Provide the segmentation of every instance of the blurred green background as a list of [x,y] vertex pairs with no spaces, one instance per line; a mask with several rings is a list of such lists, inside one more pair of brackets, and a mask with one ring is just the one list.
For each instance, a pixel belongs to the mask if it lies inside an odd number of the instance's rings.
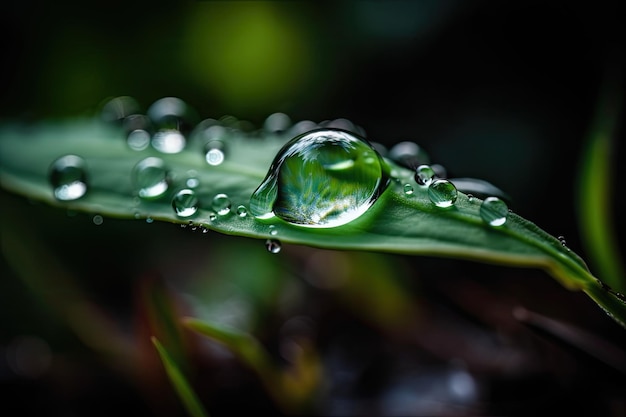
[[[289,362],[280,351],[286,323],[305,316],[304,339],[311,340],[326,372],[313,415],[511,415],[570,410],[617,416],[626,409],[624,375],[583,353],[522,327],[510,314],[517,304],[592,330],[616,345],[626,345],[622,331],[581,294],[568,293],[544,273],[446,260],[319,251],[305,248],[286,248],[277,257],[266,253],[261,242],[182,230],[178,226],[106,219],[97,227],[90,217],[37,205],[2,191],[3,276],[0,282],[0,415],[27,414],[74,415],[109,415],[124,408],[138,414],[177,415],[183,413],[154,360],[131,367],[114,354],[84,342],[85,323],[67,324],[69,304],[85,299],[81,314],[93,309],[120,328],[110,334],[95,325],[97,345],[116,345],[114,333],[143,335],[141,323],[152,322],[142,296],[163,290],[191,310],[185,313],[234,322],[261,339],[276,358]],[[617,2],[580,3],[431,0],[405,1],[265,2],[261,1],[107,2],[62,5],[52,2],[13,3],[3,6],[0,119],[30,121],[92,115],[107,98],[129,94],[145,107],[165,95],[183,98],[203,118],[231,115],[259,126],[273,112],[285,112],[294,121],[347,118],[365,129],[368,139],[390,146],[405,139],[419,143],[451,176],[480,178],[491,182],[512,196],[512,209],[555,236],[563,235],[572,249],[586,258],[575,209],[578,174],[606,70],[622,73],[626,38]],[[187,354],[197,387],[212,416],[260,409],[283,414],[255,377],[222,349],[204,342]],[[624,213],[622,127],[614,147],[614,214]],[[35,371],[20,371],[15,358],[26,342]],[[615,215],[615,231],[626,230],[623,216]],[[27,266],[39,263],[45,266],[43,275]],[[148,342],[139,357],[154,355]]]

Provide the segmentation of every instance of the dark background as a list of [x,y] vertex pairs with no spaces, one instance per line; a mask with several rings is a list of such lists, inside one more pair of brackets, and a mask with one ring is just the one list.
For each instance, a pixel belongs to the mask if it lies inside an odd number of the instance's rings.
[[[13,3],[3,6],[0,119],[34,121],[93,114],[106,98],[129,94],[145,107],[165,95],[182,98],[203,117],[235,116],[260,126],[270,113],[285,112],[295,121],[347,118],[364,128],[369,139],[389,145],[406,140],[416,141],[453,176],[485,178],[512,196],[511,208],[555,236],[563,235],[573,250],[587,259],[587,249],[580,232],[576,202],[579,171],[602,87],[623,90],[624,24],[617,2],[512,2],[448,1],[226,2],[199,1],[174,4],[114,1],[65,6],[50,2]],[[433,299],[435,316],[462,332],[464,321],[479,321],[497,339],[499,321],[483,321],[480,303],[519,303],[591,329],[617,344],[625,342],[620,329],[582,295],[567,292],[544,273],[445,260],[399,258],[419,273],[420,285],[410,289]],[[122,317],[128,314],[133,278],[145,266],[148,248],[135,258],[123,254],[146,241],[177,241],[180,249],[202,257],[202,248],[224,240],[237,247],[231,238],[215,237],[213,243],[167,226],[111,221],[96,229],[87,217],[70,217],[56,210],[31,205],[3,192],[6,213],[21,212],[54,255],[92,283],[86,285],[97,300]],[[518,415],[585,408],[600,415],[618,415],[626,409],[624,396],[617,393],[625,378],[565,346],[562,351],[550,346],[550,355],[574,355],[568,364],[550,370],[544,355],[537,374],[520,376],[490,373],[482,380],[487,387],[468,409],[446,410],[450,414]],[[135,404],[133,390],[96,360],[90,359],[85,372],[100,375],[92,390],[78,391],[59,401],[46,383],[0,373],[8,405],[24,404],[33,397],[49,402],[51,414],[81,415],[91,400],[144,411],[144,399]],[[70,336],[56,336],[60,329],[43,331],[39,328],[45,314],[4,264],[2,339],[6,352],[17,334],[38,333],[56,350],[75,349]],[[623,187],[623,129],[619,127],[613,153],[615,230],[625,231]],[[321,338],[353,333],[370,345],[378,333],[339,314],[320,323]],[[259,408],[269,407],[260,389],[246,379],[241,395]],[[400,358],[407,346],[371,347],[373,358]],[[374,403],[381,388],[365,379],[354,392]],[[212,399],[208,408],[216,413],[246,408],[240,403]],[[472,304],[473,284],[489,288],[491,296]],[[343,413],[330,406],[327,413],[368,415],[355,406]],[[373,378],[383,385],[385,372],[373,368]],[[386,361],[372,359],[374,368],[390,369]],[[432,363],[420,355],[411,361]],[[234,396],[237,385],[223,389]],[[344,320],[343,327],[327,324]]]

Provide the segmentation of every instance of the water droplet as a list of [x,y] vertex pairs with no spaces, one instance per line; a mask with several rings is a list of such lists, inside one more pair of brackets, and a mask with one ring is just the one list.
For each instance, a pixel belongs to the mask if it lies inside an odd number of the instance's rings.
[[198,199],[194,191],[189,189],[183,189],[178,192],[174,197],[172,201],[172,206],[174,209],[177,216],[182,217],[188,217],[193,215],[197,212],[198,208]]
[[129,96],[119,96],[121,97],[116,97],[109,100],[103,105],[100,113],[103,120],[107,122],[114,122],[122,120],[128,116],[137,113],[140,109],[139,105],[135,99]]
[[561,244],[561,245],[565,247],[567,244],[566,240],[564,236],[560,235],[557,239],[558,239]]
[[223,216],[229,214],[231,209],[231,201],[226,194],[220,193],[215,196],[212,201],[212,208],[216,211],[218,215]]
[[288,115],[278,112],[267,117],[264,123],[264,131],[274,134],[282,134],[290,128],[291,124],[291,120]]
[[429,158],[425,151],[420,146],[413,142],[408,141],[404,141],[396,144],[389,150],[388,157],[400,164],[411,169],[415,169],[419,165],[430,163]]
[[134,150],[139,151],[146,149],[150,143],[150,133],[145,130],[141,129],[135,129],[128,134],[127,139],[127,144],[130,148]]
[[145,219],[146,223],[150,224],[154,222],[152,221],[154,221],[152,217],[149,216]]
[[269,228],[269,234],[272,236],[276,236],[278,233],[275,226],[274,225],[270,225]]
[[291,127],[289,134],[293,137],[316,129],[320,127],[314,122],[309,120],[304,120],[298,122]]
[[424,186],[428,186],[432,183],[435,173],[433,169],[428,165],[421,165],[416,168],[415,173],[415,180],[419,185]]
[[205,147],[205,159],[208,164],[212,166],[218,166],[224,161],[225,157],[225,144],[220,140],[213,140],[209,141]]
[[280,252],[282,248],[281,242],[275,239],[269,239],[265,241],[265,245],[267,249],[270,253],[276,254]]
[[446,180],[442,179],[438,179],[431,183],[428,189],[428,194],[431,201],[438,207],[442,208],[446,208],[452,206],[456,201],[458,193],[456,187],[450,182]]
[[472,194],[468,193],[467,196],[469,202],[472,203],[474,202],[475,198]]
[[151,141],[152,145],[157,151],[167,154],[175,154],[180,152],[185,148],[186,140],[183,134],[177,130],[171,129],[163,129],[165,130],[160,130],[154,134]]
[[188,133],[189,129],[197,120],[197,116],[192,108],[186,104],[183,100],[175,97],[164,97],[154,102],[148,109],[147,114],[154,124],[157,130],[174,130],[184,133]]
[[86,168],[84,160],[80,157],[75,155],[66,155],[56,160],[52,165],[50,170],[49,179],[53,188],[54,195],[58,200],[65,201],[70,201],[78,199],[85,195],[87,189]]
[[198,187],[200,183],[199,179],[194,177],[195,178],[188,178],[186,181],[186,186],[190,188],[194,188]]
[[246,207],[243,205],[239,205],[237,208],[237,215],[240,217],[246,217],[248,212]]
[[388,167],[380,156],[367,141],[346,131],[330,129],[319,129],[298,136],[287,143],[276,156],[265,179],[253,194],[250,201],[250,212],[258,218],[264,219],[276,216],[292,224],[310,227],[336,227],[347,223],[357,218],[367,211],[389,184]]
[[104,219],[103,218],[101,215],[95,215],[92,220],[95,225],[99,225],[103,224]]
[[354,125],[350,120],[343,118],[339,118],[325,123],[324,127],[340,129],[352,132],[358,134],[358,132]]
[[405,196],[406,195],[411,195],[414,193],[414,189],[412,185],[407,183],[408,184],[405,184],[403,188]]
[[169,184],[168,172],[163,161],[159,158],[155,157],[148,157],[139,162],[133,169],[133,181],[139,197],[148,199],[153,198],[157,198],[161,196],[167,191]]
[[217,214],[215,212],[211,211],[208,213],[208,217],[210,221],[215,221],[217,218]]
[[482,219],[488,224],[495,227],[504,225],[507,219],[508,213],[508,208],[505,202],[496,197],[491,196],[485,199],[481,204],[479,212]]

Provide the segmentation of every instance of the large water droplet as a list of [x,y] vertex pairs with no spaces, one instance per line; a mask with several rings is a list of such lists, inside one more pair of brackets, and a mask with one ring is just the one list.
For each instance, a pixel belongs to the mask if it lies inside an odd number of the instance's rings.
[[502,226],[506,222],[508,214],[508,208],[505,202],[496,197],[491,196],[485,199],[481,205],[479,212],[482,219],[488,224],[492,226]]
[[138,195],[143,198],[157,198],[163,195],[167,190],[169,186],[168,172],[163,161],[159,158],[155,157],[148,157],[139,162],[133,169],[133,182]]
[[265,179],[253,194],[250,201],[250,212],[258,218],[270,218],[275,215],[289,223],[310,227],[336,227],[347,223],[357,218],[367,211],[389,184],[388,166],[370,144],[360,137],[345,131],[333,129],[319,129],[298,136],[287,143],[276,156]]
[[458,194],[456,187],[450,182],[443,179],[439,179],[432,182],[428,189],[428,194],[431,201],[438,207],[442,208],[446,208],[452,206],[456,201]]
[[276,254],[280,252],[282,248],[282,246],[279,240],[273,239],[269,239],[265,241],[266,249],[271,253]]
[[56,160],[52,165],[50,170],[49,179],[53,188],[54,197],[62,201],[70,201],[78,199],[85,195],[87,189],[86,168],[84,160],[80,157],[75,155],[66,155]]
[[218,214],[222,216],[226,215],[230,213],[231,205],[231,201],[226,194],[220,193],[215,196],[212,201],[212,207]]
[[420,185],[425,186],[429,186],[432,182],[435,175],[435,171],[428,165],[421,165],[416,168],[415,173],[415,181]]
[[172,201],[172,206],[174,209],[177,216],[182,217],[188,217],[193,215],[197,212],[198,208],[198,199],[194,191],[189,189],[183,189],[178,192],[174,197]]

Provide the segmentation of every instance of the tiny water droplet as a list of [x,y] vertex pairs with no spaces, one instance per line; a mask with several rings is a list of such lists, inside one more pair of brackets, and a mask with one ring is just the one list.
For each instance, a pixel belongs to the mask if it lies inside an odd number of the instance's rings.
[[130,148],[134,150],[139,151],[146,149],[150,143],[150,133],[145,130],[141,129],[135,129],[128,134],[127,139],[127,144]]
[[149,216],[145,219],[146,223],[153,223],[154,220]]
[[411,195],[414,193],[414,189],[412,185],[407,183],[408,184],[405,184],[403,188],[405,196],[406,195]]
[[190,188],[195,188],[199,186],[200,182],[198,178],[188,178],[186,181],[186,186]]
[[467,196],[469,202],[472,203],[474,202],[475,198],[472,194],[468,193]]
[[209,229],[205,227],[202,227],[202,233],[204,234],[208,233]]
[[420,165],[427,164],[430,162],[427,154],[421,147],[414,142],[408,141],[403,141],[396,144],[389,150],[388,157],[407,168],[414,169]]
[[415,174],[414,178],[417,183],[422,186],[428,186],[432,183],[435,173],[431,166],[427,165],[419,165],[415,170]]
[[497,227],[504,225],[507,219],[508,213],[508,207],[505,202],[496,197],[491,196],[485,199],[482,203],[480,207],[479,212],[481,217],[485,222],[491,226]]
[[243,205],[239,205],[236,212],[239,217],[246,217],[248,212],[246,207]]
[[277,231],[275,226],[274,225],[270,225],[269,228],[269,234],[272,236],[274,236],[278,234],[278,231]]
[[226,194],[220,193],[215,196],[212,201],[212,208],[216,211],[218,215],[223,216],[229,214],[231,209],[231,201]]
[[264,130],[269,133],[276,134],[283,134],[288,130],[291,125],[291,120],[288,115],[278,112],[274,113],[267,117],[264,123]]
[[560,235],[557,239],[560,241],[561,245],[565,247],[567,244],[566,240],[564,236]]
[[115,97],[107,101],[102,107],[100,113],[103,120],[107,122],[116,122],[122,120],[128,116],[138,112],[140,110],[140,106],[134,98],[129,96],[118,96],[120,97]]
[[99,225],[103,224],[103,217],[100,215],[95,215],[92,220],[94,224],[99,226]]
[[281,251],[282,247],[281,242],[275,239],[267,239],[265,243],[266,249],[267,247],[268,252],[275,254],[279,253]]
[[362,138],[349,132],[333,129],[318,129],[298,136],[287,143],[279,152],[272,163],[265,179],[253,194],[250,201],[250,212],[257,218],[264,219],[276,216],[291,224],[309,227],[336,227],[357,219],[370,208],[389,184],[388,168],[384,161],[368,142]]
[[172,206],[174,209],[177,216],[182,217],[188,217],[193,215],[197,212],[198,208],[198,199],[194,191],[189,189],[183,189],[176,194],[172,200]]
[[84,161],[81,157],[74,155],[66,155],[56,160],[52,165],[49,174],[49,179],[53,188],[53,194],[58,200],[65,201],[70,201],[78,199],[84,196],[87,191],[86,165]]
[[430,199],[437,207],[444,208],[451,207],[456,201],[458,194],[456,187],[450,182],[446,180],[442,179],[438,179],[431,183],[428,189],[428,194]]
[[159,152],[167,154],[175,154],[180,152],[184,149],[186,142],[185,136],[180,131],[173,129],[163,129],[155,133],[152,137],[151,145]]
[[163,161],[159,158],[155,157],[148,157],[139,162],[133,169],[133,182],[139,197],[148,199],[161,197],[167,191],[169,184],[168,172]]
[[212,166],[217,166],[223,163],[225,156],[225,145],[223,141],[219,140],[213,140],[208,142],[205,148],[205,159],[208,164]]
[[215,221],[217,218],[217,214],[215,212],[211,211],[208,213],[208,217],[210,221]]

